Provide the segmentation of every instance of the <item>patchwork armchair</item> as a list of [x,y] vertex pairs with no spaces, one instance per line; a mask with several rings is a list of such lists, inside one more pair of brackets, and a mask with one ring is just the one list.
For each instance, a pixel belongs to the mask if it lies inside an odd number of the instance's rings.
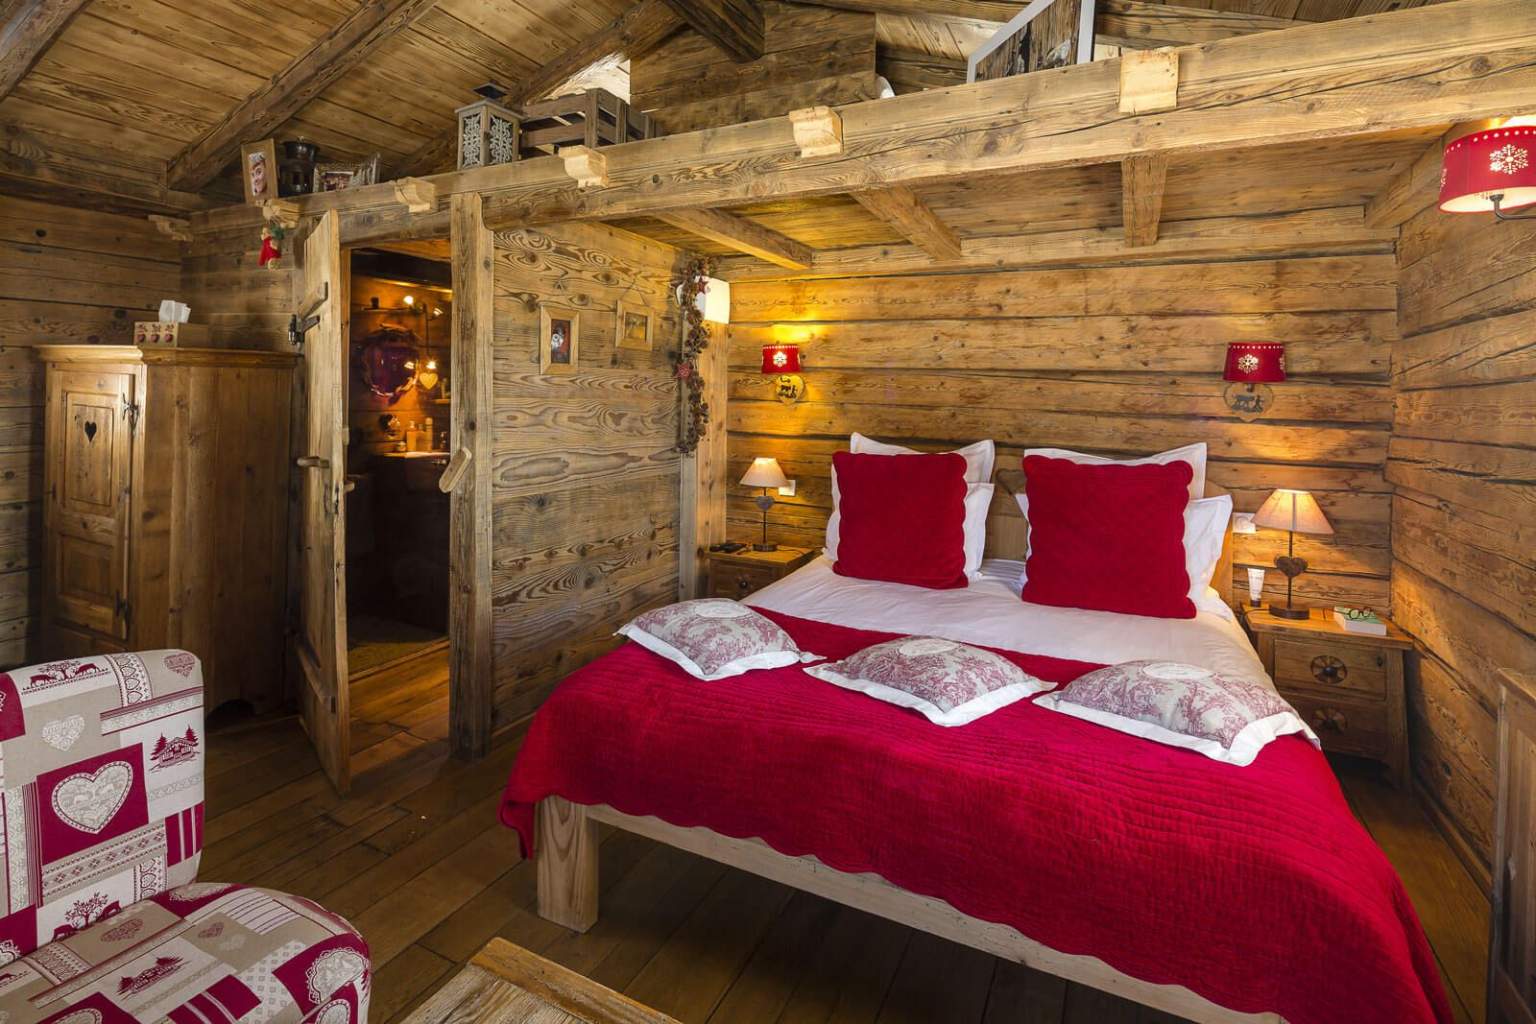
[[287,1024],[364,1024],[371,980],[368,947],[347,921],[306,900],[265,889],[196,880],[203,836],[204,745],[202,677],[198,659],[183,651],[157,651],[54,662],[0,674],[0,848],[4,854],[0,927],[0,1024],[120,1024],[168,1019],[175,1024]]

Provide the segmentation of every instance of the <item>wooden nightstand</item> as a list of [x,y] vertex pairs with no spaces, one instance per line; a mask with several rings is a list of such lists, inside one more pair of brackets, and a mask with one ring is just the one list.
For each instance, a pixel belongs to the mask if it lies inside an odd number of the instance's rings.
[[708,561],[708,583],[706,596],[740,599],[785,576],[811,561],[818,553],[812,549],[781,546],[777,550],[768,552],[754,551],[748,547],[734,553],[704,551],[703,555]]
[[1325,750],[1372,758],[1387,765],[1398,788],[1406,788],[1409,781],[1409,758],[1403,666],[1404,652],[1412,647],[1412,640],[1388,620],[1386,637],[1347,632],[1334,621],[1332,608],[1314,608],[1308,620],[1290,620],[1273,616],[1266,609],[1245,605],[1241,610],[1246,626],[1253,635],[1260,658],[1279,690],[1317,734]]

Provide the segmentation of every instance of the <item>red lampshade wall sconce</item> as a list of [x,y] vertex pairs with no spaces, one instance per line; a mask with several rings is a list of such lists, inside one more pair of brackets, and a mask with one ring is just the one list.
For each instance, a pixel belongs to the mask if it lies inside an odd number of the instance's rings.
[[1268,385],[1286,380],[1284,344],[1279,342],[1232,342],[1228,345],[1223,379],[1229,383],[1224,392],[1225,403],[1231,411],[1244,420],[1254,419],[1266,412],[1273,404],[1273,391]]
[[792,404],[804,398],[806,389],[805,382],[800,375],[801,367],[798,345],[790,344],[770,344],[762,347],[762,374],[776,378],[774,383],[775,395],[781,403]]
[[1497,221],[1533,219],[1534,212],[1512,217],[1506,211],[1536,204],[1536,125],[1510,125],[1473,133],[1447,144],[1443,155],[1439,207],[1443,212],[1462,213],[1493,212]]

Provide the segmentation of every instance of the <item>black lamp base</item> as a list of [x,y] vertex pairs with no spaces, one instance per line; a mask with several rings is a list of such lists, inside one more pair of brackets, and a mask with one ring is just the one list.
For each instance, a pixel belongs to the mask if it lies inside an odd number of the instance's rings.
[[1271,615],[1280,618],[1295,620],[1307,620],[1310,616],[1310,609],[1281,606],[1271,603],[1268,610]]

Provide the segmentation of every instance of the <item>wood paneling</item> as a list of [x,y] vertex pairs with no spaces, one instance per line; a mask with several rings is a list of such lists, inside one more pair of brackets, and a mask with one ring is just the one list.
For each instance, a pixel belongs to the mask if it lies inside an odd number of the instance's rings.
[[[504,725],[530,712],[560,677],[612,646],[611,632],[639,610],[676,600],[678,565],[679,457],[675,451],[679,393],[670,367],[679,329],[671,287],[683,268],[673,248],[600,225],[578,225],[553,231],[515,231],[496,234],[492,476],[495,725]],[[546,376],[538,373],[540,307],[544,303],[580,309],[579,366],[569,375]],[[647,309],[653,317],[653,351],[615,348],[615,308],[621,302],[627,310]]]
[[875,17],[871,14],[832,10],[761,0],[765,40],[761,57],[742,63],[696,31],[685,31],[631,61],[631,104],[650,112],[663,134],[782,115],[792,109],[876,98]]
[[26,663],[32,652],[26,640],[35,630],[37,588],[29,572],[41,559],[41,467],[43,384],[42,367],[33,359],[31,347],[41,344],[128,344],[134,320],[153,319],[160,300],[178,294],[179,248],[143,219],[8,198],[0,206],[0,595],[0,667]]
[[1530,342],[1536,298],[1536,224],[1496,224],[1490,217],[1448,216],[1431,207],[1405,223],[1399,247],[1401,341],[1393,351],[1394,422],[1386,474],[1397,490],[1392,513],[1393,596],[1399,622],[1419,639],[1423,652],[1417,673],[1410,674],[1416,777],[1487,881],[1492,832],[1498,669],[1536,670],[1536,445],[1536,379]]
[[[1396,297],[1391,257],[1369,256],[778,282],[741,282],[733,288],[727,481],[738,478],[754,456],[775,455],[800,488],[770,513],[771,532],[786,544],[819,545],[830,505],[829,460],[853,430],[931,450],[990,436],[999,442],[999,468],[1015,466],[1024,446],[1062,446],[1114,454],[1144,453],[1203,439],[1211,448],[1210,479],[1233,492],[1237,510],[1253,512],[1275,486],[1302,487],[1315,491],[1338,531],[1330,538],[1298,538],[1298,550],[1313,563],[1297,590],[1310,601],[1356,600],[1384,607],[1388,604],[1390,489],[1383,475],[1391,414],[1387,366]],[[1291,373],[1268,416],[1247,424],[1225,409],[1220,374],[1225,343],[1260,336],[1287,341]],[[796,405],[779,404],[759,371],[759,346],[772,340],[800,343],[809,394]],[[1284,589],[1271,560],[1283,551],[1285,535],[1266,531],[1237,537],[1235,574],[1246,591],[1246,566],[1267,566],[1272,588]],[[735,534],[745,537],[760,515],[743,491],[728,498],[728,519]],[[993,510],[1016,515],[1016,506],[1001,489]]]
[[189,219],[194,238],[181,265],[180,293],[192,308],[195,321],[209,324],[212,345],[287,350],[287,324],[298,300],[294,299],[293,268],[298,264],[293,233],[285,240],[285,258],[275,268],[258,267],[262,218],[258,207],[238,206],[208,213],[195,214]]

